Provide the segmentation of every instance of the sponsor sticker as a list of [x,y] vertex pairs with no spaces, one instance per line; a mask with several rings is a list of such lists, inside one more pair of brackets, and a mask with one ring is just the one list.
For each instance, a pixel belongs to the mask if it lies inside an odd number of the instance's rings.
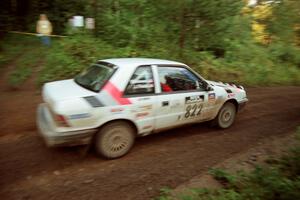
[[185,104],[190,104],[202,102],[204,101],[204,95],[197,95],[193,96],[190,96],[185,98]]
[[139,101],[151,100],[150,99],[150,97],[142,97],[140,98],[136,99]]
[[154,86],[154,84],[150,83],[146,84],[135,84],[133,87],[133,89],[147,89],[155,87]]
[[196,95],[192,96],[186,97],[185,102],[185,111],[186,111],[183,115],[183,117],[178,117],[178,120],[181,120],[195,118],[199,116],[200,116],[203,106],[204,99],[204,95]]
[[70,115],[68,118],[72,120],[77,119],[88,118],[92,116],[88,113],[80,113],[82,114],[78,114]]
[[123,109],[125,108],[112,108],[110,111],[110,112],[115,113],[119,113],[125,110]]
[[230,93],[229,95],[228,93],[228,98],[236,97],[235,96],[235,94],[234,93]]
[[139,108],[141,111],[150,110],[152,109],[152,105],[150,104],[148,105],[144,105],[139,107]]
[[215,100],[216,98],[216,97],[215,93],[212,93],[208,94],[208,100],[211,101]]
[[149,112],[140,112],[142,113],[137,113],[136,116],[136,118],[140,118],[138,119],[143,118],[149,115]]

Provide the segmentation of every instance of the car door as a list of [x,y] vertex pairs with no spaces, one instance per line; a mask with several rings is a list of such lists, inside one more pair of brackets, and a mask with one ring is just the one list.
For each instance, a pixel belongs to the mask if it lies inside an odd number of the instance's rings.
[[133,102],[130,108],[131,115],[133,115],[133,118],[139,130],[138,129],[139,134],[145,134],[149,133],[154,129],[155,109],[156,104],[155,87],[153,76],[152,68],[149,64],[144,66],[137,67],[135,71],[131,77],[125,90],[125,97],[129,98]]
[[197,76],[190,70],[184,66],[156,66],[155,75],[159,81],[157,85],[160,89],[158,90],[157,101],[157,108],[155,122],[155,129],[157,130],[166,129],[185,124],[189,123],[198,122],[202,121],[208,118],[210,113],[212,100],[215,99],[215,95],[213,91],[205,91],[204,87],[205,85],[203,80]]

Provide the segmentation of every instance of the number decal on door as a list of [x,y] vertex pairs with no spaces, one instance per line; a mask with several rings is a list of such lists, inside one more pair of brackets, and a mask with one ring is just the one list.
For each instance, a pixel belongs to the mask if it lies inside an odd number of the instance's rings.
[[197,103],[199,104],[191,104],[186,107],[186,112],[184,116],[186,117],[184,118],[191,118],[196,117],[200,115],[203,107],[203,104],[201,103]]
[[186,111],[184,115],[185,119],[192,118],[196,117],[200,115],[203,107],[204,97],[204,95],[194,95],[192,96],[187,96],[185,99],[186,109]]

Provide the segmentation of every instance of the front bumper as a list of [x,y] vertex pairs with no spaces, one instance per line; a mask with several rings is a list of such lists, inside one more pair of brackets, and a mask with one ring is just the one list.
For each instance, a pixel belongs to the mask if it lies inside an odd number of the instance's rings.
[[53,123],[51,123],[51,116],[49,111],[46,105],[41,103],[38,107],[37,112],[37,126],[40,134],[43,138],[48,146],[71,146],[88,144],[90,143],[94,133],[98,130],[95,129],[91,129],[78,131],[60,132],[56,132],[53,127]]
[[243,110],[244,110],[244,109],[247,104],[249,100],[247,99],[245,99],[237,104],[240,106],[238,106],[238,110],[239,112]]

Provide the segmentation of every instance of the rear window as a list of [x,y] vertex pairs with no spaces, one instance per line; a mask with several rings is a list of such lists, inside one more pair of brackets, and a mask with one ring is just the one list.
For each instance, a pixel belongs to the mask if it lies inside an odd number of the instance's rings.
[[110,77],[111,77],[115,70],[115,68],[111,65],[104,63],[98,63],[92,65],[81,73],[75,77],[75,82],[79,85],[89,90],[96,92],[98,92]]

